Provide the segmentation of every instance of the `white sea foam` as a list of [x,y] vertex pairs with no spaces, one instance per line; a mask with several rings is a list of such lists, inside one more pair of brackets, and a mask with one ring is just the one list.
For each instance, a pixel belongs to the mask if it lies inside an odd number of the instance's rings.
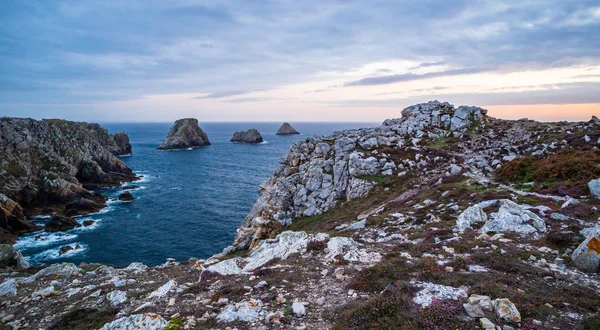
[[258,144],[268,144],[269,142],[265,140],[262,142]]
[[65,242],[76,239],[78,236],[72,233],[62,233],[64,232],[52,233],[43,232],[39,233],[35,233],[28,235],[20,237],[18,241],[14,245],[14,247],[20,250],[30,250],[28,249],[43,247]]
[[[82,243],[74,243],[66,244],[61,246],[38,253],[31,256],[26,257],[27,260],[35,264],[43,263],[46,262],[61,258],[69,258],[79,254],[81,254],[88,250],[88,246]],[[66,246],[70,246],[75,248],[61,255],[60,253],[60,249]],[[77,244],[81,245],[79,249],[75,249]]]

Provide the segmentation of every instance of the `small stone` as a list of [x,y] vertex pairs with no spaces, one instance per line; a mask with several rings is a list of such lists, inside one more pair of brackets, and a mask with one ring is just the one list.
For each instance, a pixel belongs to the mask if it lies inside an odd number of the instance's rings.
[[304,316],[307,313],[303,304],[299,302],[294,302],[292,305],[292,311],[294,315],[295,316],[299,318]]
[[479,319],[481,327],[486,330],[495,330],[496,328],[496,326],[488,319],[484,317]]
[[325,297],[321,297],[317,299],[317,304],[321,306],[324,305],[325,301]]
[[493,305],[496,313],[498,317],[505,320],[517,323],[521,322],[521,316],[516,306],[508,299],[505,298],[501,299],[497,299],[493,301]]
[[476,318],[480,318],[485,316],[485,315],[481,306],[477,304],[463,304],[463,306],[465,310],[470,317]]
[[11,321],[15,318],[14,314],[10,314],[2,318],[2,322],[5,323],[7,323]]
[[176,299],[174,298],[170,298],[168,304],[168,306],[174,306],[175,304]]
[[328,272],[328,271],[329,270],[325,269],[321,271],[321,274],[323,277],[327,276]]
[[218,305],[227,305],[229,301],[228,298],[219,298],[217,302]]

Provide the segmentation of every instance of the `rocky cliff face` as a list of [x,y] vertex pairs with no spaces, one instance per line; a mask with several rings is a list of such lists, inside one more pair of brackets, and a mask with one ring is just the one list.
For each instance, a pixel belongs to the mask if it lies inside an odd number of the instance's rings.
[[405,158],[398,162],[391,158],[388,153],[375,150],[398,148],[407,153],[414,153],[414,147],[424,138],[433,139],[450,137],[461,138],[468,129],[476,126],[485,119],[486,110],[476,107],[463,107],[455,108],[449,104],[436,101],[413,106],[402,110],[402,118],[387,120],[379,127],[337,132],[327,137],[312,137],[294,144],[289,151],[280,161],[281,165],[272,177],[261,185],[257,201],[239,229],[234,244],[235,248],[246,248],[269,236],[279,228],[291,224],[293,219],[318,215],[332,208],[340,201],[348,201],[366,196],[374,184],[368,177],[379,175],[390,176],[397,173],[406,172],[412,168],[424,168],[426,160]]
[[158,149],[160,150],[183,149],[201,147],[210,145],[208,137],[204,131],[199,127],[197,119],[191,118],[177,120],[171,128],[166,138]]
[[[284,329],[596,329],[600,321],[600,218],[597,184],[600,174],[600,121],[543,123],[528,120],[508,121],[487,116],[484,109],[473,107],[454,107],[446,103],[432,102],[407,108],[398,119],[387,120],[379,127],[337,132],[331,136],[308,138],[293,145],[281,161],[281,167],[260,187],[260,196],[238,233],[234,247],[206,260],[169,261],[152,269],[136,262],[123,269],[102,265],[64,263],[25,272],[12,265],[0,274],[0,292],[3,322],[12,327],[60,329],[73,327],[111,329],[141,328]],[[0,246],[0,258],[14,265],[20,259],[13,249]]]
[[258,130],[254,129],[248,129],[250,130],[246,131],[235,132],[230,142],[251,143],[251,144],[262,143],[263,139]]
[[[130,151],[131,147],[125,134],[121,133],[117,139],[97,124],[80,123],[61,120],[40,120],[13,118],[0,118],[0,193],[24,208],[28,214],[54,212],[70,214],[84,213],[99,209],[102,198],[87,191],[83,186],[93,186],[118,184],[123,181],[130,181],[136,178],[130,169],[115,156]],[[20,233],[21,229],[15,231],[14,226],[2,227],[13,233]]]
[[282,124],[282,125],[278,130],[276,134],[279,135],[288,135],[301,134],[293,128],[288,122]]

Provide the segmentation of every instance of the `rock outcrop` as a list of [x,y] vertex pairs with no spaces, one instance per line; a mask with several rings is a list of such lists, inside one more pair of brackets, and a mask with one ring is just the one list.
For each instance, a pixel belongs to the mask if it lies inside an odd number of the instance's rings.
[[318,215],[334,207],[338,201],[349,201],[366,196],[374,184],[364,177],[379,175],[391,175],[395,171],[418,166],[420,161],[405,160],[401,165],[383,154],[374,154],[367,151],[374,148],[383,147],[394,148],[410,146],[427,137],[434,138],[449,136],[461,136],[471,127],[484,120],[487,110],[476,107],[463,106],[456,108],[449,104],[435,101],[406,108],[402,112],[402,118],[387,120],[380,127],[336,132],[330,137],[311,137],[293,144],[289,151],[280,161],[281,165],[272,177],[261,185],[258,199],[239,229],[234,244],[234,249],[250,247],[259,240],[270,237],[274,221],[283,226],[289,225],[296,218]]
[[250,129],[247,131],[241,131],[235,132],[233,136],[230,141],[231,142],[235,142],[246,143],[255,144],[262,143],[263,139],[260,133],[255,129]]
[[112,153],[119,156],[128,155],[132,153],[132,148],[128,135],[124,132],[118,132],[113,136],[117,149]]
[[166,138],[158,148],[160,150],[170,150],[194,148],[211,145],[210,144],[208,137],[204,131],[198,126],[198,119],[193,118],[178,119],[171,128]]
[[276,134],[279,135],[288,135],[301,134],[293,128],[289,123],[286,122],[282,124],[282,125],[278,130]]
[[76,227],[81,227],[81,225],[75,220],[71,218],[67,217],[58,216],[54,216],[50,221],[45,224],[44,228],[46,232],[51,232],[66,231],[72,229]]
[[102,206],[103,197],[89,192],[86,187],[117,185],[123,182],[137,179],[128,167],[115,156],[131,150],[124,141],[126,136],[123,132],[117,139],[97,124],[92,124],[53,119],[40,121],[31,119],[11,118],[0,118],[0,191],[2,203],[0,226],[4,233],[14,235],[38,228],[27,222],[22,215],[50,212],[55,212],[73,215],[99,210]]

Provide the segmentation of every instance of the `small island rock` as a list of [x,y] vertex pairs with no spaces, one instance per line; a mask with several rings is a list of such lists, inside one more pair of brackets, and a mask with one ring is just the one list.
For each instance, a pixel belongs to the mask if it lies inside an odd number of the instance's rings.
[[250,129],[247,131],[241,131],[235,132],[230,142],[252,143],[253,144],[262,143],[263,139],[260,133],[255,129]]
[[210,145],[208,137],[204,131],[198,126],[198,119],[193,118],[178,119],[171,128],[166,138],[158,149],[161,150],[182,149],[193,148]]
[[281,127],[279,129],[276,134],[279,135],[286,135],[301,134],[293,128],[290,124],[286,122],[287,123],[283,123]]
[[130,201],[135,199],[131,194],[129,191],[126,191],[118,196],[119,200],[124,201]]
[[45,225],[45,232],[52,232],[65,231],[82,226],[77,221],[69,217],[55,216]]

